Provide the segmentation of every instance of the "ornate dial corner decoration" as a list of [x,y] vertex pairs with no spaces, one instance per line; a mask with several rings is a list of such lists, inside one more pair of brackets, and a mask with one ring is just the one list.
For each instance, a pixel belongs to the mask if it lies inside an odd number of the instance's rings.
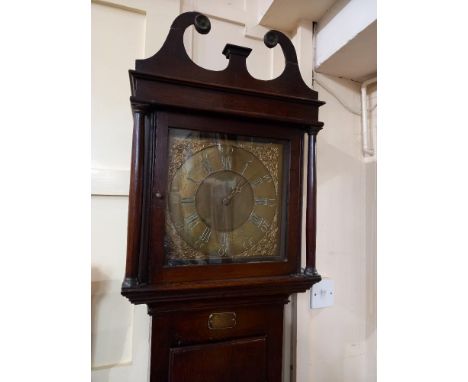
[[166,235],[164,245],[168,262],[180,260],[193,260],[202,259],[204,255],[188,245],[177,233],[175,228],[170,221],[169,212],[166,209],[166,231],[169,235]]
[[254,144],[250,142],[246,143],[242,142],[239,143],[239,147],[243,148],[253,153],[264,165],[272,176],[275,186],[276,190],[278,190],[278,185],[279,181],[278,174],[279,176],[280,147],[266,144]]
[[258,243],[255,247],[245,253],[242,254],[242,256],[250,257],[257,256],[261,257],[270,256],[273,254],[277,253],[279,237],[279,229],[275,225],[276,221],[277,223],[276,214],[275,216],[273,226],[273,228],[267,231],[265,235]]
[[193,139],[192,140],[190,136],[186,137],[175,137],[173,138],[169,148],[169,156],[171,159],[169,163],[168,174],[168,179],[172,179],[175,173],[182,165],[187,159],[195,153],[200,151],[210,146],[213,146],[217,143],[212,139]]

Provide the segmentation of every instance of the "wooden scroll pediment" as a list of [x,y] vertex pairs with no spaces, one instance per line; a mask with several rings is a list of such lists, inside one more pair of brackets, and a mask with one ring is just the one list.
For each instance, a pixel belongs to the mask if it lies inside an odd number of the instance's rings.
[[[252,77],[247,69],[246,60],[252,49],[231,44],[227,44],[222,52],[229,61],[227,67],[220,71],[207,70],[195,64],[188,55],[184,47],[183,36],[186,29],[193,25],[198,33],[205,34],[210,33],[211,23],[206,16],[198,12],[188,12],[180,15],[173,22],[168,35],[161,49],[150,58],[136,61],[135,70],[130,70],[132,96],[131,100],[133,104],[147,103],[192,109],[207,110],[204,105],[211,104],[210,110],[223,113],[242,114],[255,117],[286,120],[295,123],[303,124],[306,129],[320,129],[323,124],[317,121],[318,107],[325,103],[318,100],[318,94],[305,84],[300,73],[296,52],[289,38],[281,32],[274,30],[267,32],[264,37],[264,42],[268,49],[280,44],[285,58],[285,68],[277,78],[265,81]],[[179,87],[181,97],[171,99],[171,92],[167,91],[170,85]],[[261,98],[266,101],[250,110],[248,105],[252,105],[251,99],[257,101]],[[216,98],[212,98],[213,90],[217,91]],[[196,102],[202,98],[203,102]],[[229,97],[223,96],[229,93]]]

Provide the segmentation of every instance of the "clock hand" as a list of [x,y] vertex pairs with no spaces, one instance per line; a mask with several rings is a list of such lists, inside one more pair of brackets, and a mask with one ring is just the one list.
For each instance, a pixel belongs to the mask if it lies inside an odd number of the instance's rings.
[[235,196],[236,194],[240,193],[243,187],[247,184],[247,180],[246,180],[241,184],[239,184],[236,186],[234,194],[231,197],[231,198]]
[[224,198],[223,199],[222,201],[223,205],[228,205],[232,197],[236,190],[236,187],[234,187],[229,194],[229,195]]
[[241,185],[241,181],[238,182],[236,186],[232,189],[230,193],[227,197],[223,199],[223,203],[224,205],[228,205],[233,198],[239,193],[240,193],[242,189],[245,185],[247,182],[247,180],[244,180]]

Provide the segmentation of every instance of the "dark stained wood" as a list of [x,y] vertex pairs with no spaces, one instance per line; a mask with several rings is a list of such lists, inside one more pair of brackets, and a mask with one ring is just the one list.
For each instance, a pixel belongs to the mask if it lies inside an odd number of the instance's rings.
[[[156,107],[175,107],[193,110],[201,110],[234,115],[285,121],[301,124],[303,129],[313,125],[322,126],[318,120],[318,107],[324,103],[317,100],[317,92],[311,89],[304,83],[299,70],[296,54],[291,41],[279,31],[270,31],[265,36],[265,44],[270,48],[280,45],[285,56],[285,68],[282,74],[273,80],[265,81],[253,78],[247,70],[246,59],[251,49],[228,44],[223,52],[229,61],[228,66],[223,71],[212,71],[201,68],[192,62],[186,53],[183,43],[183,34],[186,28],[193,24],[200,33],[208,33],[210,22],[205,16],[195,12],[188,12],[179,16],[173,23],[166,41],[160,51],[148,59],[136,61],[136,69],[130,72],[130,76],[133,102],[145,102]],[[196,26],[201,19],[207,27],[203,29]]]
[[129,200],[127,244],[127,257],[125,277],[123,287],[133,287],[138,285],[138,273],[140,246],[140,235],[142,211],[143,178],[144,152],[143,146],[145,142],[144,137],[145,113],[147,109],[146,105],[134,104],[133,111],[134,124],[132,142],[131,173],[129,192]]
[[[187,12],[176,18],[160,51],[148,59],[136,61],[135,70],[130,70],[131,102],[134,115],[126,268],[122,294],[135,304],[147,304],[152,321],[151,360],[151,382],[174,381],[280,381],[282,361],[283,309],[291,294],[304,292],[321,279],[315,268],[316,218],[316,135],[323,125],[318,119],[318,109],[323,103],[317,99],[317,93],[304,83],[300,74],[295,50],[290,40],[279,31],[270,31],[264,36],[265,45],[270,48],[280,45],[285,57],[285,69],[278,78],[268,81],[256,80],[248,72],[245,62],[252,49],[227,43],[222,53],[229,61],[225,71],[212,71],[201,68],[190,60],[183,45],[183,32],[193,24],[198,33],[209,33],[211,26],[207,17],[197,12]],[[206,132],[267,138],[284,144],[286,161],[287,215],[285,221],[286,242],[284,258],[269,262],[239,263],[170,267],[165,264],[164,251],[166,193],[168,178],[168,133],[170,128],[180,128]],[[306,271],[300,269],[302,205],[302,182],[307,181],[306,244]],[[210,330],[209,316],[224,312],[235,315],[235,326]],[[302,180],[304,133],[309,133],[309,163],[307,179]]]
[[149,220],[149,216],[145,212],[150,208],[151,202],[151,187],[153,170],[155,163],[153,159],[155,154],[155,129],[151,127],[155,125],[154,114],[145,115],[144,136],[144,151],[143,174],[142,187],[143,185],[142,197],[140,238],[138,269],[138,284],[140,287],[146,285],[150,274],[149,269],[148,245],[151,226]]
[[155,182],[152,187],[153,194],[158,193],[162,196],[158,199],[153,198],[151,207],[148,212],[152,225],[149,245],[142,243],[143,247],[148,249],[146,257],[151,257],[152,265],[149,278],[153,284],[161,284],[173,282],[237,278],[244,277],[284,275],[298,273],[300,261],[300,227],[294,217],[301,215],[301,195],[297,192],[289,192],[288,207],[288,220],[286,225],[288,238],[288,244],[285,261],[277,262],[263,262],[239,264],[213,264],[209,266],[166,267],[164,263],[163,245],[165,225],[165,217],[164,212],[166,205],[164,192],[167,188],[167,144],[168,128],[172,127],[197,130],[279,139],[288,144],[289,157],[289,181],[288,188],[293,191],[302,189],[301,177],[302,171],[302,159],[303,134],[301,130],[288,128],[285,124],[240,121],[214,116],[191,115],[179,113],[157,112],[157,137],[155,162],[161,165],[154,168],[153,178]]
[[[266,381],[277,382],[281,381],[283,322],[283,302],[276,303],[253,305],[252,300],[249,304],[239,305],[232,302],[218,304],[209,309],[203,308],[190,310],[179,310],[159,311],[151,309],[153,334],[151,352],[159,357],[152,357],[151,372],[151,382],[167,381],[170,374],[176,372],[178,376],[185,371],[171,370],[171,366],[177,366],[171,362],[171,355],[188,349],[193,353],[192,359],[201,357],[194,354],[198,351],[205,355],[208,344],[220,344],[224,347],[235,346],[263,338],[266,346],[259,349],[256,347],[243,350],[249,352],[249,356],[254,358],[265,357],[266,369]],[[211,330],[208,326],[209,315],[215,312],[225,312],[227,311],[236,313],[237,326],[229,329]],[[244,372],[239,359],[225,363],[225,368],[233,371],[238,378],[242,376],[242,381],[259,381]],[[206,366],[205,380],[210,382],[209,364],[215,360],[205,359],[199,370],[200,374]],[[213,365],[217,368],[211,372],[218,372],[218,365]],[[261,353],[251,354],[256,351]],[[224,353],[229,351],[225,348]]]
[[246,380],[259,381],[267,381],[266,377],[267,367],[266,363],[267,341],[265,337],[253,337],[251,338],[241,339],[223,342],[219,342],[174,348],[170,348],[169,373],[169,382],[184,382],[188,381],[195,382],[238,382]]
[[240,278],[236,279],[208,280],[193,282],[174,282],[163,284],[157,284],[133,288],[126,288],[122,290],[122,294],[126,296],[132,302],[136,304],[171,301],[192,301],[200,299],[233,297],[240,296],[252,296],[257,297],[273,295],[283,293],[286,295],[303,292],[310,288],[315,283],[321,280],[319,275],[310,275],[303,273],[298,273],[290,275],[282,276],[260,277]]
[[[292,99],[298,102],[302,101],[312,105],[318,106],[324,103],[317,100],[318,93],[311,89],[304,83],[299,70],[296,53],[293,44],[283,33],[274,30],[267,33],[264,38],[267,47],[272,48],[279,44],[285,56],[285,69],[279,77],[269,81],[255,79],[249,74],[245,65],[245,61],[248,55],[248,48],[238,49],[229,49],[236,46],[229,44],[225,50],[229,63],[226,69],[222,71],[215,71],[207,70],[196,65],[188,56],[183,44],[183,34],[189,26],[194,25],[198,33],[208,33],[210,29],[210,22],[207,17],[197,12],[187,12],[177,17],[171,26],[168,37],[160,50],[152,57],[142,60],[136,60],[135,71],[130,74],[141,73],[175,81],[185,81],[197,86],[209,87],[215,89],[223,88],[233,93],[239,91],[244,94],[248,92],[266,97],[275,96],[285,100]],[[140,88],[132,81],[132,96],[140,98]],[[208,26],[203,29],[197,26],[197,21],[203,20]]]
[[323,126],[318,122],[314,122],[318,117],[318,108],[322,103],[311,100],[293,100],[289,98],[283,99],[279,97],[251,92],[242,92],[236,89],[221,88],[214,87],[209,89],[202,85],[193,82],[170,80],[165,78],[145,75],[139,73],[131,72],[133,78],[138,89],[138,97],[131,97],[133,102],[141,102],[144,98],[148,104],[157,107],[176,107],[180,109],[197,110],[240,116],[247,116],[251,118],[266,119],[296,123],[299,128],[307,129],[308,126]]
[[308,275],[318,275],[316,267],[316,219],[317,195],[316,172],[316,132],[309,134],[308,151],[308,165],[307,194],[306,226],[307,235],[306,236],[306,268],[305,273]]

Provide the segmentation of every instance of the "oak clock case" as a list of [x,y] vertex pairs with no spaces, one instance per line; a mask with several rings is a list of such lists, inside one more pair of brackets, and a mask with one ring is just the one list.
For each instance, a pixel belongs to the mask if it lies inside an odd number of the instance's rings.
[[[136,61],[135,70],[130,70],[131,104],[134,118],[129,203],[126,270],[121,293],[135,304],[146,304],[152,321],[150,381],[204,381],[281,381],[282,368],[283,309],[291,294],[304,292],[321,279],[315,266],[316,216],[316,137],[323,125],[318,119],[318,109],[322,104],[316,92],[305,85],[299,71],[295,50],[290,40],[279,31],[269,31],[263,40],[269,49],[279,44],[285,57],[285,69],[278,78],[268,81],[256,80],[248,72],[245,64],[251,48],[227,44],[223,51],[229,63],[224,71],[211,71],[199,67],[190,60],[183,45],[183,34],[188,27],[194,26],[196,33],[210,33],[210,20],[199,12],[188,12],[176,17],[161,50],[150,58]],[[305,269],[301,268],[301,225],[304,182],[307,187]],[[304,155],[308,157],[307,176],[303,177]]]

